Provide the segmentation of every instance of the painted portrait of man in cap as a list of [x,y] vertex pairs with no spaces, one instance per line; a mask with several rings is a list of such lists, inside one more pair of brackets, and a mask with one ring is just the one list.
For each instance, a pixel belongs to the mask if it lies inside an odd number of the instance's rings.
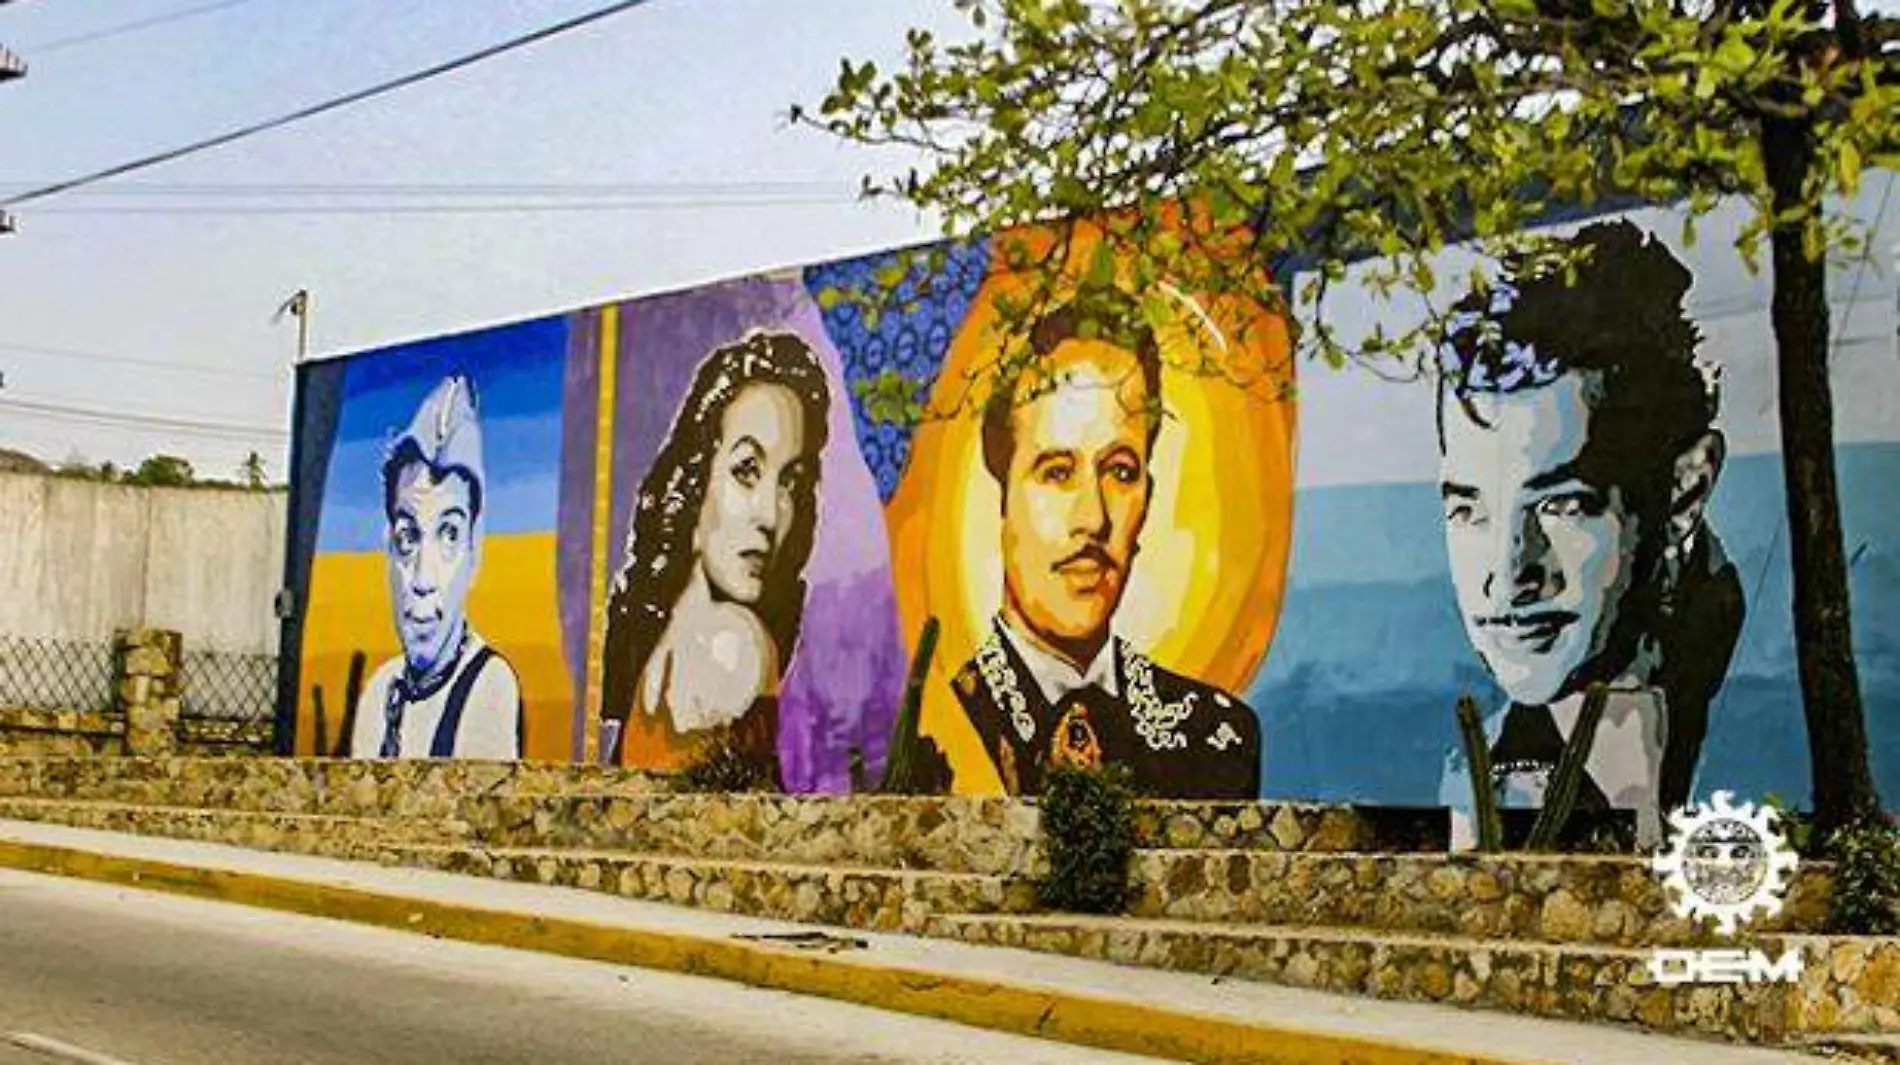
[[369,679],[355,709],[350,751],[357,758],[461,758],[511,760],[521,757],[523,712],[519,681],[512,666],[477,633],[468,615],[468,597],[479,573],[482,555],[485,473],[478,401],[471,379],[453,374],[440,381],[388,446],[381,472],[388,588],[401,654],[382,664]]

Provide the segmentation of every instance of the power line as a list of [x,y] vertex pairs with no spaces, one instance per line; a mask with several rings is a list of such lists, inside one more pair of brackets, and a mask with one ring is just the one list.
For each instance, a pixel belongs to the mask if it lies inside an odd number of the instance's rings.
[[129,173],[139,171],[301,121],[450,73],[505,53],[513,51],[644,5],[650,0],[621,0],[603,7],[437,65],[234,130],[71,179],[60,181],[0,201],[2,208],[38,200]]
[[[117,182],[108,187],[79,190],[80,195],[101,198],[292,198],[308,196],[374,196],[405,197],[514,196],[540,198],[603,196],[838,195],[859,193],[855,185],[831,180],[766,180],[762,181],[684,181],[479,184],[475,183],[215,183]],[[0,182],[0,196],[37,188],[40,183]]]
[[54,207],[35,212],[42,216],[325,216],[344,215],[379,216],[581,213],[589,212],[646,211],[787,207],[844,206],[858,202],[854,199],[785,198],[688,199],[668,201],[618,201],[587,203],[415,204],[366,205],[328,204],[303,205],[139,206]]
[[266,380],[277,380],[279,374],[262,371],[213,366],[195,363],[163,361],[51,346],[0,341],[0,350],[48,356],[136,366],[153,369],[230,376]]
[[26,398],[0,397],[0,409],[69,422],[117,428],[142,428],[210,437],[239,439],[288,438],[289,432],[283,428],[249,425],[215,420],[167,416],[148,413],[79,406]]
[[214,2],[149,17],[31,46],[30,51],[41,55],[88,43],[94,42],[184,20],[241,5],[252,0],[220,0]]

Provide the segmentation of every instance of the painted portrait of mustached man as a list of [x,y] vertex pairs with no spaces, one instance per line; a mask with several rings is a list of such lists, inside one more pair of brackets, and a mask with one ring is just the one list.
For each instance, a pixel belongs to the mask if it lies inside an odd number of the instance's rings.
[[606,751],[611,762],[663,771],[681,768],[708,739],[724,737],[773,784],[778,784],[777,696],[798,639],[806,589],[803,572],[811,555],[818,516],[820,458],[826,443],[830,393],[819,359],[807,342],[790,332],[753,331],[711,352],[700,364],[653,464],[639,487],[622,564],[614,578],[608,606],[603,687]]
[[1003,602],[974,655],[954,676],[953,688],[1009,794],[1039,794],[1050,766],[1122,764],[1138,789],[1177,797],[1254,798],[1259,789],[1259,730],[1253,711],[1226,691],[1160,667],[1113,628],[1135,562],[1155,485],[1150,465],[1163,424],[1161,353],[1155,336],[1142,325],[1116,336],[1099,323],[1143,321],[1130,305],[1115,315],[1108,306],[1133,299],[1118,292],[1056,307],[1031,324],[1028,339],[1040,372],[997,383],[981,413],[982,466],[1000,487]]
[[[1699,355],[1703,337],[1684,311],[1692,275],[1668,248],[1627,221],[1587,225],[1571,239],[1588,252],[1573,281],[1514,269],[1503,282],[1460,300],[1441,351],[1437,409],[1444,533],[1458,606],[1468,639],[1506,699],[1488,726],[1494,790],[1504,807],[1540,807],[1551,775],[1573,734],[1588,687],[1601,682],[1610,692],[1574,810],[1632,810],[1638,842],[1657,842],[1665,814],[1689,797],[1713,699],[1724,682],[1744,618],[1743,586],[1707,516],[1727,452],[1718,426],[1719,373]],[[1454,843],[1469,843],[1470,821],[1454,816]],[[1447,795],[1465,770],[1447,766]]]

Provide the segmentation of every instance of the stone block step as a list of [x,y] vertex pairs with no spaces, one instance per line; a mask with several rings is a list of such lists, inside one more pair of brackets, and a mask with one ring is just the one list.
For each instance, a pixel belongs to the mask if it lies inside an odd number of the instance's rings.
[[[878,796],[673,795],[663,779],[625,770],[565,764],[262,758],[0,758],[0,795],[241,811],[469,821],[484,841],[500,845],[555,845],[661,853],[937,868],[1011,876],[1035,871],[1038,815],[1034,803],[1002,799]],[[1399,810],[1290,803],[1146,801],[1138,806],[1138,835],[1143,846],[1337,852],[1373,849],[1443,849],[1443,810]]]
[[1446,851],[1449,839],[1448,813],[1443,809],[1316,804],[1265,800],[1250,802],[1145,800],[1136,805],[1137,846],[1155,849],[1215,849],[1277,852]]
[[453,845],[394,845],[381,848],[379,860],[463,874],[569,887],[747,915],[871,930],[922,933],[931,915],[943,913],[1012,913],[1028,911],[1034,904],[1034,888],[1028,881],[983,874],[824,866],[790,862],[728,860],[567,849],[474,847]]
[[1893,1065],[1900,1062],[1900,1036],[1823,1036],[1804,1041],[1802,1048],[1833,1060],[1841,1065]]
[[1031,874],[1039,861],[1038,818],[1033,806],[998,799],[861,796],[855,798],[758,794],[658,794],[603,796],[586,794],[560,797],[491,795],[462,804],[474,840],[490,847],[566,848],[749,861],[858,866],[1011,876]]
[[1336,927],[1231,925],[1179,920],[1063,915],[944,915],[929,919],[928,933],[974,943],[1012,947],[1168,970],[1186,971],[1387,999],[1435,1002],[1571,1020],[1623,1022],[1665,1032],[1759,1042],[1789,1040],[1821,1031],[1900,1035],[1900,938],[1764,936],[1755,944],[1774,957],[1796,945],[1804,952],[1805,970],[1798,983],[1659,986],[1649,972],[1647,950],[1590,944],[1561,944]]
[[[1673,913],[1660,878],[1642,857],[1612,855],[1267,853],[1255,850],[1155,850],[1137,853],[1133,872],[1140,891],[1130,908],[1131,916],[1236,923],[1327,925],[1565,943],[1643,946],[1712,942],[1710,932]],[[1780,913],[1751,926],[1761,932],[1819,933],[1826,928],[1830,871],[1818,862],[1798,869]]]
[[[727,858],[854,864],[1019,876],[1040,873],[1039,814],[1034,803],[998,798],[656,793],[632,795],[578,794],[552,797],[493,794],[462,805],[477,840],[497,846],[557,846]],[[1400,829],[1416,820],[1416,813],[1301,804],[1146,801],[1137,807],[1138,846],[1213,847],[1254,852],[1343,852],[1363,848],[1384,835],[1419,840]]]
[[373,761],[277,758],[0,758],[0,795],[265,812],[432,818],[457,818],[463,801],[487,795],[549,796],[573,793],[632,794],[656,790],[656,779],[638,772],[586,766],[446,760]]
[[442,844],[463,840],[466,828],[454,822],[317,814],[208,809],[110,802],[0,797],[0,819],[48,822],[78,827],[341,858],[364,858],[393,843]]

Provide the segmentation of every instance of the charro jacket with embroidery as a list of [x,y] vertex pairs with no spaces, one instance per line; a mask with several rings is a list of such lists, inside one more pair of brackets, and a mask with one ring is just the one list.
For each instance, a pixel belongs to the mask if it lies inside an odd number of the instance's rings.
[[1118,696],[1094,686],[1071,694],[1052,706],[1007,638],[993,628],[975,655],[955,676],[953,688],[1009,794],[1039,794],[1046,768],[1060,763],[1126,765],[1138,790],[1166,797],[1252,799],[1259,794],[1260,741],[1256,717],[1250,707],[1215,687],[1163,669],[1119,637],[1113,638]]

